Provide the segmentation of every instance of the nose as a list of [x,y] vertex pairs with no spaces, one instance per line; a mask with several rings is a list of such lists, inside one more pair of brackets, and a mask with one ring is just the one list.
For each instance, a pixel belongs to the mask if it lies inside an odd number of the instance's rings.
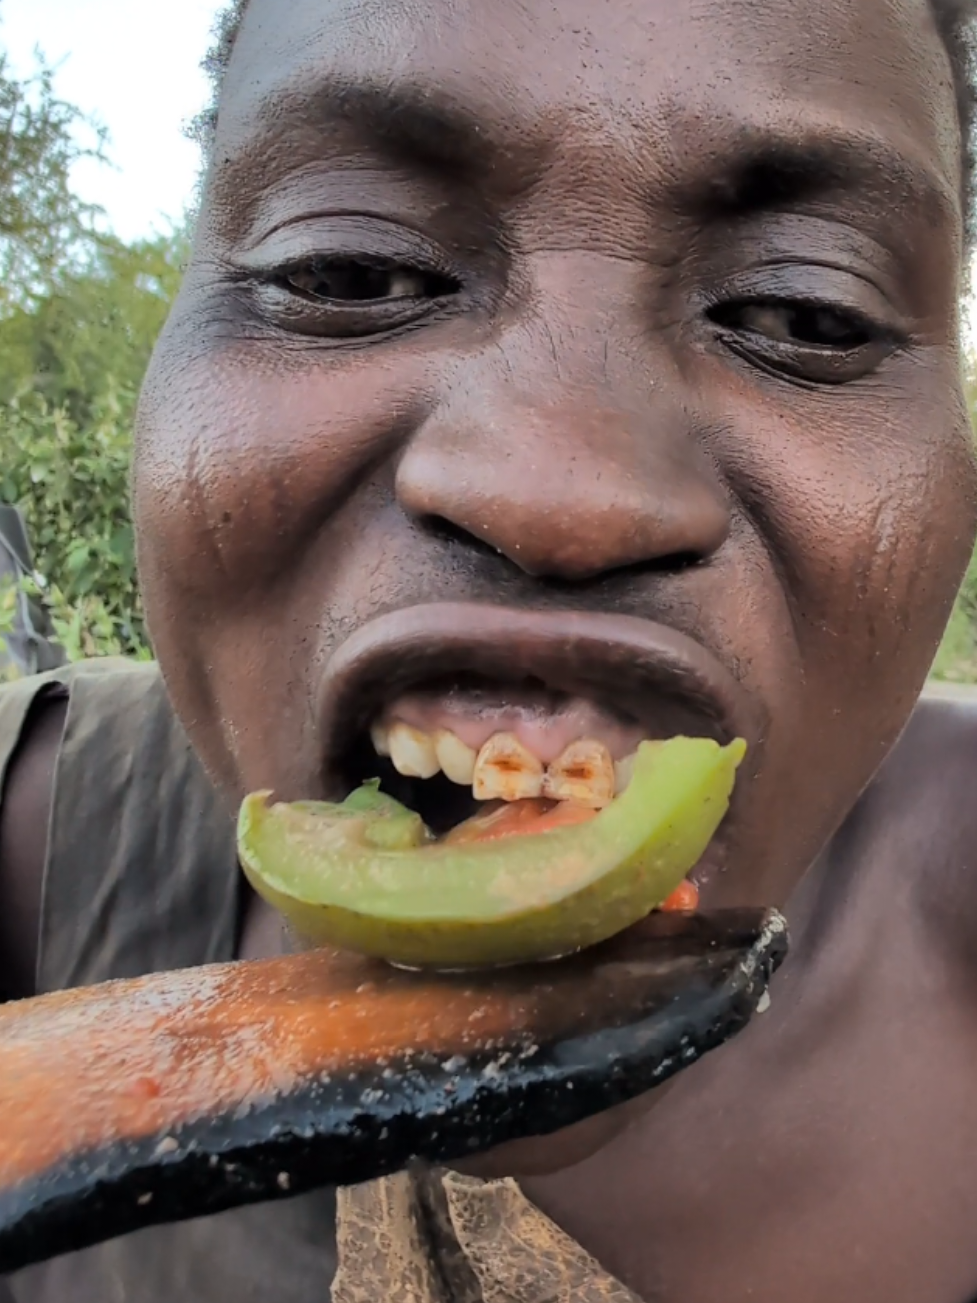
[[[617,384],[605,365],[581,381],[585,358],[536,357],[524,338],[502,358],[497,348],[461,364],[444,402],[433,411],[405,449],[397,472],[396,491],[402,507],[420,523],[449,527],[495,549],[529,576],[577,582],[641,563],[676,568],[711,557],[724,543],[730,528],[729,500],[717,470],[697,444],[693,422],[662,380],[636,377],[634,368]],[[573,384],[558,378],[577,373]]]

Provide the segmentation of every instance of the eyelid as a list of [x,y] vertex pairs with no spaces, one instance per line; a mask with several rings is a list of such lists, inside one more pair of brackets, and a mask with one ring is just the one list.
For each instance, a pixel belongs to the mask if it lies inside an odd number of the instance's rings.
[[905,263],[868,231],[844,222],[799,212],[771,212],[741,221],[734,221],[719,244],[714,232],[707,238],[701,236],[696,246],[696,260],[713,277],[748,275],[772,270],[809,271],[820,275],[837,276],[858,284],[862,291],[878,296],[903,320],[915,319],[915,294],[908,292]]
[[777,305],[800,304],[851,315],[874,329],[886,331],[899,338],[908,336],[908,326],[902,314],[874,282],[849,269],[826,263],[781,259],[776,262],[734,273],[703,292],[701,306],[706,313],[717,307],[734,303],[762,302]]
[[266,275],[301,266],[316,258],[325,259],[332,257],[349,261],[373,259],[386,265],[405,265],[434,273],[453,274],[455,268],[442,249],[419,233],[390,220],[361,214],[336,214],[305,219],[279,227],[254,246],[234,253],[232,263],[243,273]]
[[306,256],[293,259],[287,262],[263,269],[269,279],[286,280],[299,273],[335,265],[353,265],[376,271],[391,273],[402,271],[423,276],[437,274],[425,265],[407,264],[400,261],[366,252],[334,253],[313,252]]

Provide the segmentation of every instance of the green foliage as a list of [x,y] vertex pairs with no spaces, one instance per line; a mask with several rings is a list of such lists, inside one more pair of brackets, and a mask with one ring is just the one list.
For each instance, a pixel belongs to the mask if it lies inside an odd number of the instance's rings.
[[[79,157],[103,156],[104,138],[75,108],[56,97],[50,71],[41,64],[26,81],[12,77],[6,57],[0,50],[0,500],[20,506],[27,523],[38,573],[34,594],[42,596],[52,616],[57,638],[72,658],[121,653],[141,657],[149,655],[136,577],[128,494],[131,430],[136,396],[149,357],[179,284],[189,241],[180,231],[128,245],[95,229],[97,213],[74,195],[70,172]],[[0,639],[13,618],[13,594],[0,601]]]
[[[42,584],[38,579],[23,583],[22,590],[30,597],[45,604],[51,616],[55,640],[65,651],[69,660],[74,661],[103,656],[125,656],[139,660],[152,660],[151,650],[144,644],[125,643],[120,637],[117,626],[104,599],[94,595],[71,602],[59,586]],[[0,646],[6,634],[13,631],[16,609],[17,591],[12,580],[5,580],[0,585]],[[16,669],[0,669],[0,681],[9,681],[19,676]]]
[[977,553],[974,558],[970,565],[932,670],[932,677],[953,682],[977,683]]
[[179,283],[187,245],[186,234],[177,232],[128,247],[115,240],[100,240],[88,253],[86,264],[63,275],[61,287],[0,319],[0,499],[22,509],[59,640],[71,657],[122,654],[145,657],[148,650],[136,575],[128,490],[132,421],[139,384]]
[[[17,612],[17,589],[15,583],[10,578],[4,578],[0,583],[0,651],[4,650],[4,637],[13,631]],[[0,683],[7,682],[20,677],[20,673],[15,666],[7,667],[0,661]]]
[[[977,683],[977,550],[976,548],[964,577],[952,615],[932,669],[932,677],[944,680],[965,683]],[[964,388],[973,427],[977,432],[977,359],[971,358],[964,377]]]
[[8,404],[0,418],[0,499],[18,505],[24,513],[35,553],[35,565],[43,581],[43,596],[53,616],[58,640],[73,657],[122,653],[142,657],[148,653],[141,603],[137,589],[133,538],[128,501],[130,395],[108,389],[93,403],[91,417],[81,426],[62,408],[51,408],[44,399],[34,394]]
[[187,236],[179,231],[128,246],[111,237],[93,240],[81,263],[62,273],[58,287],[35,300],[29,307],[18,307],[0,319],[0,404],[8,404],[30,392],[41,395],[53,407],[62,408],[81,425],[93,419],[106,391],[116,394],[127,417],[131,408],[131,396],[137,392],[154,342],[160,331],[179,286],[188,250]]

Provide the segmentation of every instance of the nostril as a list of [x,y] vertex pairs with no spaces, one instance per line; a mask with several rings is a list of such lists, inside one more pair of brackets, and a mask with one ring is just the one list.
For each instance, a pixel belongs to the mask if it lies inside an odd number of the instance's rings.
[[571,578],[564,578],[553,576],[540,576],[537,581],[538,585],[554,597],[562,596],[581,598],[590,593],[600,594],[605,599],[610,593],[623,592],[629,584],[651,575],[674,575],[691,568],[709,563],[710,557],[689,552],[681,552],[622,564],[587,575]]
[[[708,562],[709,556],[690,550],[684,550],[608,567],[592,574],[573,577],[564,577],[542,573],[535,576],[537,583],[552,592],[581,592],[592,586],[605,585],[610,574],[617,579],[652,574],[673,574]],[[430,538],[452,548],[496,558],[508,556],[504,550],[447,518],[432,513],[418,518],[416,524]]]
[[615,573],[639,572],[644,573],[671,573],[680,571],[704,564],[709,560],[708,556],[689,551],[681,551],[657,557],[653,557],[646,560],[635,562],[619,568]]
[[454,547],[458,547],[496,557],[503,555],[502,549],[483,538],[447,518],[432,513],[418,518],[416,522],[418,526],[429,537]]

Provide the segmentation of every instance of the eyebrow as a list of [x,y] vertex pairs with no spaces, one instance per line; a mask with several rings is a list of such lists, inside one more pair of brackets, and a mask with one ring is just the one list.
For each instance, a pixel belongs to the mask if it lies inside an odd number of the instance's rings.
[[883,137],[869,133],[843,133],[835,127],[786,132],[769,125],[742,124],[722,146],[723,163],[707,175],[678,179],[672,198],[678,209],[696,216],[734,218],[841,197],[859,196],[868,204],[896,206],[912,201],[936,221],[959,201],[952,188],[928,162],[913,157]]
[[[798,122],[796,118],[781,126],[769,120],[736,123],[708,141],[709,170],[696,173],[693,153],[685,150],[689,171],[669,178],[665,200],[673,210],[700,219],[724,220],[833,199],[858,197],[870,218],[885,221],[880,205],[903,206],[910,201],[935,223],[959,210],[961,197],[930,162],[877,133],[844,130],[835,122]],[[490,170],[501,154],[532,152],[537,167],[558,148],[555,141],[530,148],[523,132],[516,147],[502,139],[497,126],[451,91],[421,79],[373,79],[336,74],[317,80],[312,90],[291,90],[277,97],[276,108],[290,110],[321,131],[354,138],[397,165],[448,177],[461,185]],[[630,119],[630,149],[640,149],[641,121]],[[661,195],[649,197],[654,207],[661,203]]]
[[395,161],[409,163],[426,170],[467,174],[490,165],[499,150],[479,115],[446,92],[417,81],[377,82],[334,77],[319,83],[309,98],[303,97],[303,111],[325,127],[340,123]]

